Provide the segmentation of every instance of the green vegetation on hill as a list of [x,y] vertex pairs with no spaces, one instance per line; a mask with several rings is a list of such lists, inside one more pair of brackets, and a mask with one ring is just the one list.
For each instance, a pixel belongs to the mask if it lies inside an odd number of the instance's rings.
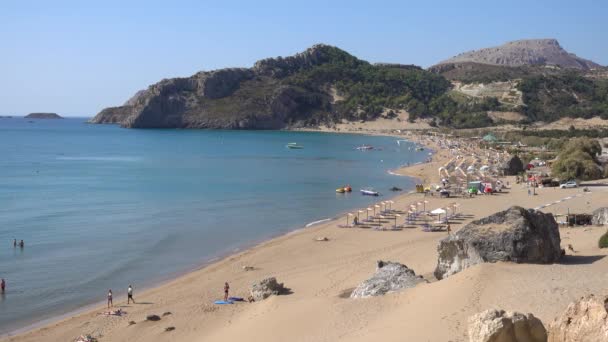
[[523,92],[523,100],[526,105],[524,112],[530,121],[554,121],[564,117],[575,117],[588,118],[599,116],[604,119],[608,119],[608,80],[602,79],[589,79],[579,72],[575,71],[566,71],[558,75],[550,75],[540,74],[527,76],[522,79],[518,87]]
[[374,119],[380,115],[385,108],[408,110],[413,117],[427,115],[430,103],[449,89],[450,84],[445,78],[417,67],[411,67],[405,68],[387,65],[372,65],[366,62],[359,60],[343,51],[332,47],[327,47],[330,58],[325,63],[295,74],[286,79],[286,83],[312,91],[317,91],[329,85],[335,86],[338,94],[344,99],[336,102],[334,119],[363,120]]

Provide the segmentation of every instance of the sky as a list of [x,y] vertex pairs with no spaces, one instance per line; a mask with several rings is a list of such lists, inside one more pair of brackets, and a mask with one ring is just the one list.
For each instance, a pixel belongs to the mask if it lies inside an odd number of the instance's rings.
[[556,38],[567,51],[608,66],[608,0],[551,1],[469,1],[465,0],[385,1],[319,1],[315,0],[299,1],[179,1],[128,1],[60,1],[0,0],[0,115],[25,115],[31,112],[55,112],[65,116],[91,117],[105,107],[121,105],[137,91],[164,78],[188,76],[199,71],[228,67],[251,67],[256,60],[268,57],[293,55],[316,43],[335,45],[362,59],[372,62],[388,62],[429,66],[464,51],[499,45],[507,41],[530,38]]

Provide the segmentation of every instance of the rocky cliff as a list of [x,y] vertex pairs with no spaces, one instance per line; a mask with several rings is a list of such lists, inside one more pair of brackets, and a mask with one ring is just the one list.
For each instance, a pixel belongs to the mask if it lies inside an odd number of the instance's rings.
[[[411,107],[422,108],[434,98],[444,93],[450,84],[442,77],[417,67],[410,66],[406,67],[387,65],[375,66],[354,57],[342,50],[328,45],[315,45],[303,52],[292,56],[263,59],[255,63],[252,68],[233,68],[198,73],[189,77],[165,79],[137,93],[122,106],[105,108],[89,122],[96,123],[113,123],[132,128],[163,128],[276,129],[292,126],[316,125],[322,123],[330,124],[343,119],[357,120],[375,118],[386,108],[405,109]],[[342,101],[335,101],[335,89]]]
[[545,65],[586,70],[592,69],[600,67],[597,63],[581,58],[563,49],[557,40],[553,39],[528,39],[508,42],[500,46],[471,51],[463,53],[437,64],[445,64],[469,62],[494,65],[514,66],[531,65]]

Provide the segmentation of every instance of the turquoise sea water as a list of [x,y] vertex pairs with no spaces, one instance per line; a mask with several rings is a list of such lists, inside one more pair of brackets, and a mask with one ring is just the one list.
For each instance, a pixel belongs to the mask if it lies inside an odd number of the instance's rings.
[[[371,186],[388,195],[392,185],[407,189],[412,187],[412,179],[389,175],[386,170],[425,159],[427,152],[415,152],[411,143],[397,145],[395,138],[332,134],[264,131],[130,130],[114,126],[85,124],[84,119],[46,120],[29,121],[21,118],[0,119],[0,276],[7,280],[7,291],[0,299],[0,335],[24,326],[104,299],[109,287],[120,295],[130,283],[140,288],[194,268],[211,259],[242,247],[303,226],[312,221],[330,217],[352,208],[364,206],[380,199],[362,196],[357,192],[361,187]],[[348,183],[353,187],[353,193],[347,195],[335,194],[335,188]],[[363,144],[381,147],[381,151],[360,152],[353,148]],[[306,148],[300,150],[285,149],[287,142],[296,142]],[[23,250],[12,246],[12,239],[23,239],[26,245]]]

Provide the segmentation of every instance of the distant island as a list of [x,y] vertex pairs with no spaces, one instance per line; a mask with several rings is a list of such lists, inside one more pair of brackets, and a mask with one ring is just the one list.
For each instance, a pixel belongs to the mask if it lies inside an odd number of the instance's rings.
[[62,119],[64,118],[55,113],[31,113],[24,117],[27,119]]

